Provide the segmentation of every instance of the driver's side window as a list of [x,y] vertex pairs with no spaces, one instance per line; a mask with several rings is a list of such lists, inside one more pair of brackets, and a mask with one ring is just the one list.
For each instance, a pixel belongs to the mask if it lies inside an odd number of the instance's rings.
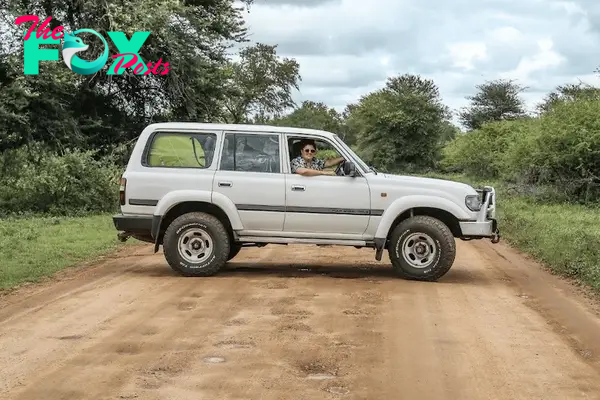
[[[342,157],[342,155],[333,144],[328,141],[311,137],[294,136],[288,138],[288,146],[290,153],[290,162],[293,163],[295,158],[302,157],[302,146],[308,141],[312,143],[316,149],[316,152],[313,157],[325,163],[329,160],[334,160]],[[334,172],[338,166],[337,164],[330,166],[325,166],[323,170]]]

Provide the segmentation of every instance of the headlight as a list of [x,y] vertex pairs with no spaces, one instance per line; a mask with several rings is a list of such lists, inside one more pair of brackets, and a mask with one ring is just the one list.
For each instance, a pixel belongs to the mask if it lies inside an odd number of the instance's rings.
[[465,203],[468,208],[472,211],[478,211],[481,209],[482,203],[480,197],[477,195],[469,195],[465,197]]

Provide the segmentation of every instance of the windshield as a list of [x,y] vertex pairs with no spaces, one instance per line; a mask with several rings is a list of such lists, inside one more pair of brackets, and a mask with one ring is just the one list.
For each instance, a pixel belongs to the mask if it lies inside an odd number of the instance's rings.
[[335,134],[334,133],[334,137],[337,142],[347,150],[358,164],[366,171],[372,171],[372,169],[362,161],[362,159],[344,142]]

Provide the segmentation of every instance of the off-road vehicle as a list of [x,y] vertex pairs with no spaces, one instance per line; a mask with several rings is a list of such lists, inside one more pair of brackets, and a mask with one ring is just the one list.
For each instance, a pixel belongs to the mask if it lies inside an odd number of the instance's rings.
[[[154,244],[154,253],[162,244],[166,260],[171,268],[186,276],[213,276],[245,246],[264,246],[274,244],[302,244],[350,246],[373,249],[376,260],[381,261],[383,252],[387,250],[393,269],[404,278],[433,281],[443,276],[451,267],[455,259],[455,238],[466,240],[488,238],[497,244],[499,235],[496,219],[496,194],[493,186],[477,190],[466,184],[445,180],[381,173],[363,162],[336,134],[320,130],[252,125],[185,123],[160,123],[147,126],[138,138],[121,179],[120,192],[120,214],[114,216],[114,223],[121,241],[131,237]],[[314,139],[319,153],[344,157],[332,176],[304,176],[291,172],[291,160],[299,155],[302,139]]]

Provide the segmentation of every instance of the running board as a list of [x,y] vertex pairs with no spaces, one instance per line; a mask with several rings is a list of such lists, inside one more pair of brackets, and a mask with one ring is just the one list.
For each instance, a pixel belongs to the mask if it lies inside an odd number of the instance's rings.
[[320,239],[298,238],[275,237],[259,236],[241,236],[236,240],[239,242],[264,243],[298,244],[306,244],[329,245],[351,246],[370,247],[374,247],[373,243],[362,240],[334,239]]

